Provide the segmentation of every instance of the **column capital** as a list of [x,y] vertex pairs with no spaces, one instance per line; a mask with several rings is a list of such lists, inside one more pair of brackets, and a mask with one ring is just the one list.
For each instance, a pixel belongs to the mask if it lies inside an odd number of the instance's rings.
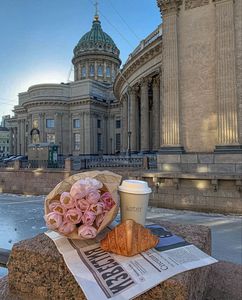
[[143,77],[139,82],[139,83],[141,87],[141,88],[148,87],[148,86],[151,82],[151,78],[147,77]]
[[136,89],[133,85],[132,87],[129,87],[128,90],[129,94],[132,95],[130,94],[135,95],[136,93]]
[[153,78],[152,84],[153,82],[153,87],[159,87],[160,83],[160,79],[158,75],[157,77]]
[[179,11],[179,7],[181,6],[183,1],[181,0],[157,0],[157,4],[160,9],[160,11],[162,15],[167,14],[174,14],[178,12]]

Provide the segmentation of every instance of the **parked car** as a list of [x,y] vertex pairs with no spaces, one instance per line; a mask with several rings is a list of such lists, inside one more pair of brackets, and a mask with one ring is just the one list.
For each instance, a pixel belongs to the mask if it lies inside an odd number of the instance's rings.
[[10,160],[12,161],[14,161],[18,160],[23,161],[28,159],[28,157],[23,155],[19,155],[14,158]]
[[2,160],[4,161],[2,162],[6,163],[10,161],[16,157],[16,155],[12,155],[14,156],[11,156]]

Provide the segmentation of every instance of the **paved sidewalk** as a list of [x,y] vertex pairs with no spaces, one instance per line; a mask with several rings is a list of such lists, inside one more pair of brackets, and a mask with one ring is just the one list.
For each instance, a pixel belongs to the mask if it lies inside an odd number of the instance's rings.
[[[172,210],[157,208],[149,208],[147,218],[162,218],[167,221],[186,224],[190,223],[203,225],[211,227],[212,233],[212,255],[219,260],[227,261],[239,264],[242,264],[242,216],[200,213],[196,212]],[[29,238],[46,231],[46,227],[43,217],[44,211],[43,206],[44,200],[44,196],[33,196],[6,194],[0,194],[0,248],[12,249],[13,244],[21,240]],[[7,272],[6,270],[0,268],[0,277]]]

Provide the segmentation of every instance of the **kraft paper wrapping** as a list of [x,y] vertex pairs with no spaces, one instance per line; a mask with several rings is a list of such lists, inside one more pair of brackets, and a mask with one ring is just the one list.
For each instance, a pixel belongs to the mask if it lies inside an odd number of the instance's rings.
[[[64,192],[69,192],[73,184],[77,181],[88,177],[97,179],[103,183],[103,187],[100,191],[107,191],[111,193],[112,197],[115,202],[115,204],[109,212],[108,212],[100,226],[97,230],[97,234],[101,232],[105,228],[114,220],[118,212],[119,207],[119,203],[118,186],[120,185],[122,176],[109,171],[92,171],[86,172],[76,174],[69,177],[64,180],[58,184],[56,186],[47,196],[45,199],[45,214],[48,214],[50,212],[49,208],[49,204],[53,201],[60,201],[60,195]],[[77,235],[77,228],[73,232],[65,236],[72,239],[80,239],[78,240],[84,239]]]

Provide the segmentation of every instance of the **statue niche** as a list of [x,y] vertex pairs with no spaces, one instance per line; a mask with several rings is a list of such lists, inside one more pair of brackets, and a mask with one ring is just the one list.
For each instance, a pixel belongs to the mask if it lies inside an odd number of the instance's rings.
[[38,144],[40,141],[40,132],[37,128],[33,128],[30,133],[31,137],[31,143],[34,144]]

